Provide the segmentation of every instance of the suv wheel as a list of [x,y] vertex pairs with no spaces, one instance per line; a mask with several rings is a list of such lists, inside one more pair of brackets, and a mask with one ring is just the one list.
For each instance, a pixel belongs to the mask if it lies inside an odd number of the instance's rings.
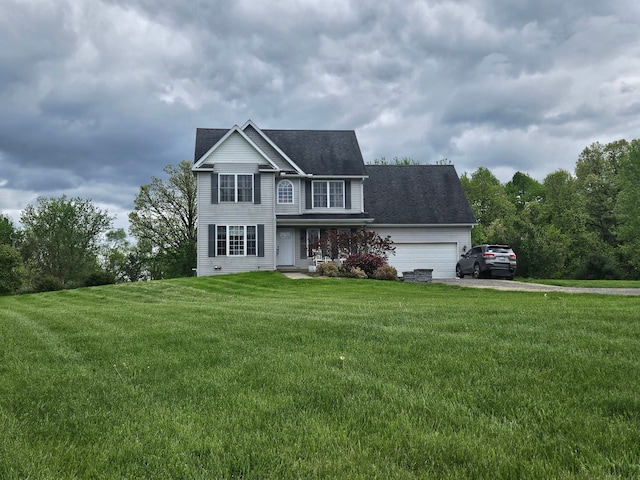
[[456,267],[456,276],[461,279],[465,276],[461,269],[459,265],[457,266]]
[[481,278],[481,273],[480,269],[479,264],[475,264],[473,268],[473,277],[477,279]]

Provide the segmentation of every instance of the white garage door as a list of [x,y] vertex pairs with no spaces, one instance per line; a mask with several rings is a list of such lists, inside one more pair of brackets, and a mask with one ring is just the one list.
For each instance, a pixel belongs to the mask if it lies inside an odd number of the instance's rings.
[[390,255],[388,260],[389,264],[395,267],[401,277],[403,271],[411,271],[422,268],[433,269],[433,278],[451,278],[455,277],[455,267],[458,258],[457,251],[457,246],[455,243],[411,244],[401,244],[395,243],[395,255]]

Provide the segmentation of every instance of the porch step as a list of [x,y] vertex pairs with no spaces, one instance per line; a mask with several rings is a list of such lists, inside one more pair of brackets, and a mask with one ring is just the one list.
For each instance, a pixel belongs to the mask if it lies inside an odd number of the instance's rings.
[[277,271],[284,273],[308,273],[308,268],[303,268],[292,266],[277,266]]

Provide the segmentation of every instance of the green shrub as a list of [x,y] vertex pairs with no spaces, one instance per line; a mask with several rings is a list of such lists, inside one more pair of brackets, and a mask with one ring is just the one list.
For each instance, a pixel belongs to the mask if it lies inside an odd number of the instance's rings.
[[104,270],[100,270],[91,273],[85,278],[84,283],[85,286],[98,286],[102,285],[115,284],[116,280],[115,275]]
[[43,275],[41,276],[37,276],[33,281],[33,290],[36,292],[42,292],[63,290],[64,286],[63,282],[58,278],[51,275]]
[[315,272],[319,275],[329,277],[336,277],[338,274],[338,269],[337,265],[333,262],[325,262],[318,265]]
[[614,280],[622,278],[622,274],[618,265],[613,259],[601,254],[596,253],[586,257],[575,273],[575,278],[581,280]]
[[25,273],[22,258],[17,250],[9,245],[4,244],[0,244],[0,295],[16,293],[21,287],[25,277]]
[[351,271],[354,268],[359,268],[365,272],[368,277],[373,277],[375,271],[380,267],[386,264],[386,260],[380,256],[368,253],[353,253],[344,261],[343,265],[347,271]]
[[397,270],[393,266],[389,265],[383,265],[377,269],[374,273],[373,278],[380,280],[397,280],[398,278]]

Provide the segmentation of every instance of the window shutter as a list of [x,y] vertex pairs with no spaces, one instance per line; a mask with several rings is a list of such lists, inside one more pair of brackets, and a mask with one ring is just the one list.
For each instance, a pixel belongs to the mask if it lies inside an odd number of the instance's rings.
[[208,257],[216,257],[216,224],[208,224]]
[[256,173],[258,174],[254,174],[254,204],[261,204],[261,177],[260,173]]
[[300,229],[300,259],[307,259],[307,241],[306,230],[304,229]]
[[264,233],[265,225],[263,224],[258,224],[257,227],[257,256],[259,257],[263,257],[265,256]]
[[214,172],[212,172],[211,177],[211,203],[213,204],[217,204],[218,202],[218,174]]
[[344,185],[345,187],[345,209],[351,209],[351,182],[350,180],[346,180]]
[[305,208],[307,209],[311,209],[312,207],[312,185],[311,181],[305,181]]

